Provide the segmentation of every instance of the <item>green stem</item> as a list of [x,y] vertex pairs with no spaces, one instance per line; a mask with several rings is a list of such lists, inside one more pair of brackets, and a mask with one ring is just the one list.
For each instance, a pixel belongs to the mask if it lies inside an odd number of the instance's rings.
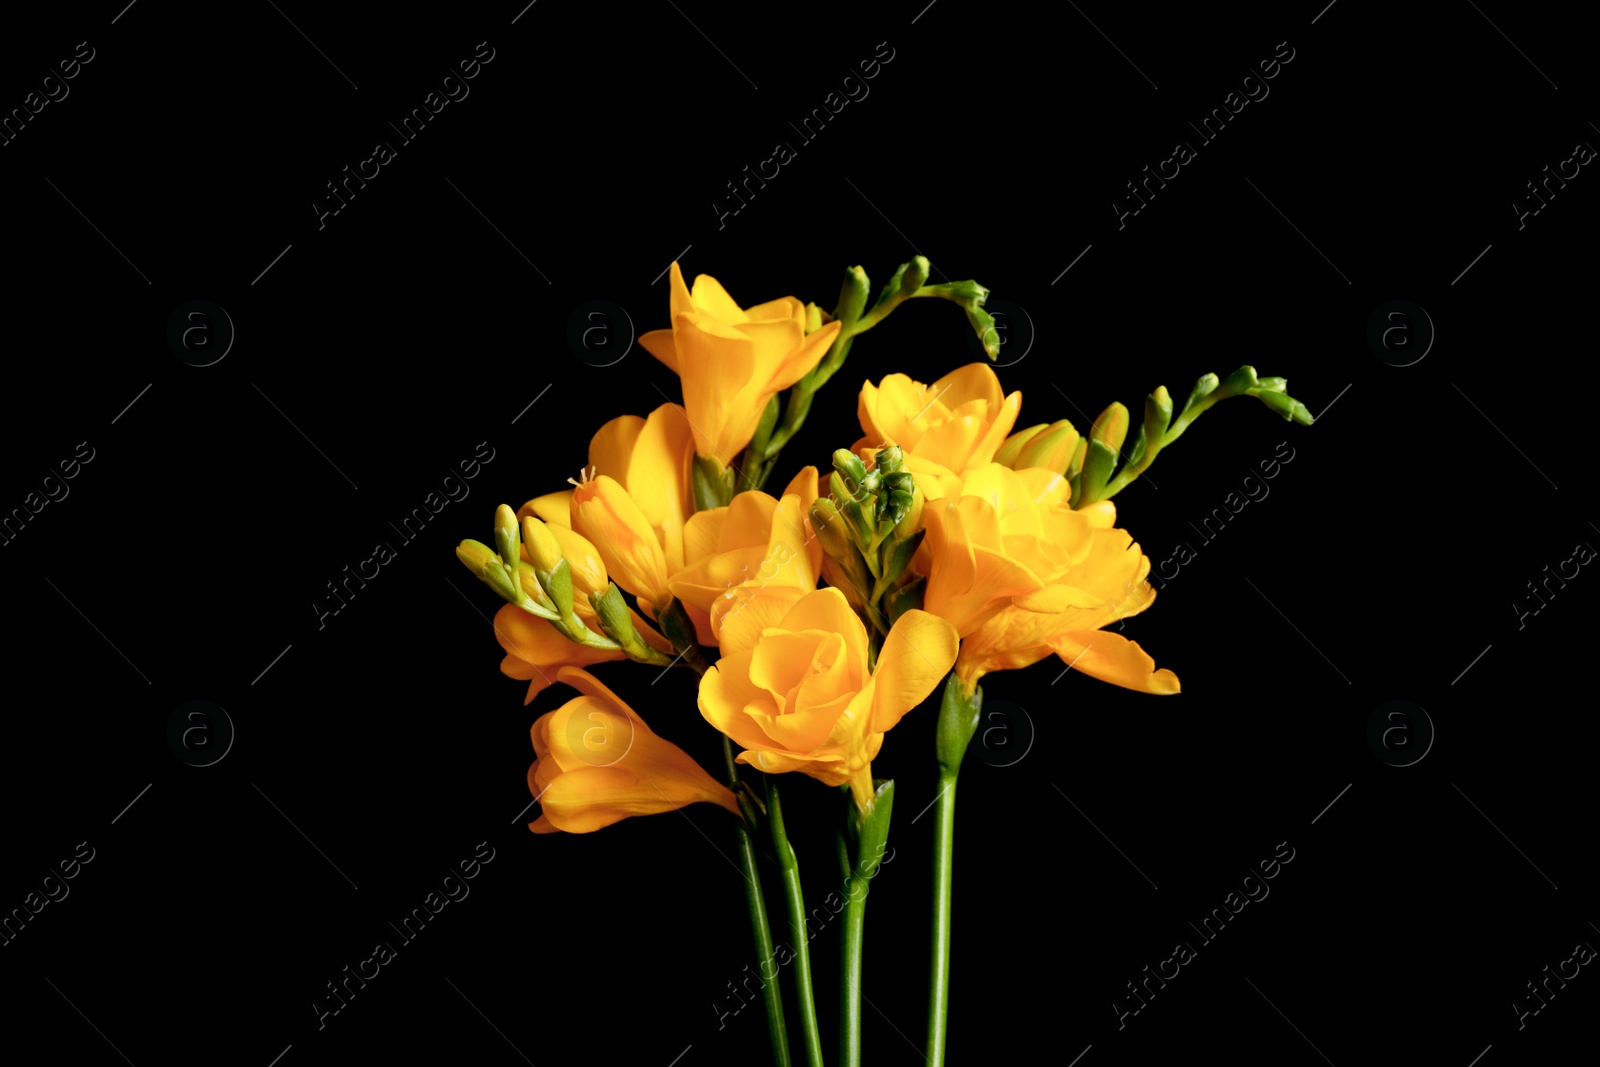
[[929,1025],[926,1057],[930,1067],[942,1067],[945,1056],[949,999],[951,914],[952,910],[953,846],[955,804],[958,767],[942,773],[940,779],[941,791],[935,803],[935,868],[934,872],[932,954],[930,978]]
[[795,954],[795,981],[804,1037],[808,1067],[823,1067],[823,1058],[813,991],[803,897],[797,857],[786,836],[777,786],[768,778],[768,811],[771,835],[782,875]]
[[847,883],[847,903],[843,928],[841,998],[841,1042],[840,1067],[860,1067],[861,998],[859,994],[863,957],[866,884],[854,874]]
[[941,791],[936,799],[936,831],[927,1054],[929,1067],[942,1067],[945,1057],[949,999],[954,827],[956,787],[960,764],[980,719],[983,691],[977,686],[969,696],[954,672],[950,673],[944,688],[935,738]]
[[862,810],[851,801],[855,849],[854,864],[846,886],[846,907],[842,938],[841,1004],[840,1017],[841,1045],[839,1067],[861,1067],[861,994],[865,909],[870,881],[877,872],[885,849],[893,802],[894,780],[877,780],[870,806]]
[[[756,824],[754,809],[744,792],[739,789],[738,775],[729,739],[723,735],[724,751],[730,785],[734,789],[744,816],[737,825],[737,829],[741,866],[746,886],[746,903],[756,948],[763,966],[776,957],[754,847],[749,827]],[[780,987],[775,974],[773,979],[762,983],[763,998],[774,1060],[778,1067],[790,1067],[790,1056]]]
[[[759,956],[758,973],[766,962],[774,959],[775,951],[750,827],[759,825],[757,814],[746,790],[742,789],[730,739],[724,734],[722,738],[727,780],[738,801],[742,816],[736,824],[741,869],[746,887],[746,902],[753,938]],[[790,1067],[790,1057],[780,988],[775,974],[773,980],[763,982],[763,999],[775,1065],[779,1067]],[[683,652],[685,661],[702,677],[709,668],[694,639],[692,625],[675,599],[661,612],[669,635]]]

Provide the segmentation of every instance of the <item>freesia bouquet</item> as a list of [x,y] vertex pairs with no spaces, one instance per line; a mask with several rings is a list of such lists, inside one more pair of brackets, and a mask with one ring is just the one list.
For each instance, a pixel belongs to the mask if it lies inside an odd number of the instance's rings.
[[[493,621],[507,676],[528,682],[525,704],[554,684],[579,693],[533,722],[529,788],[542,808],[532,832],[590,833],[623,819],[705,802],[726,809],[737,837],[754,940],[763,959],[774,954],[761,857],[774,859],[792,940],[800,1041],[809,1067],[823,1064],[797,857],[785,834],[784,804],[837,805],[847,878],[840,992],[841,1067],[860,1064],[860,980],[867,886],[884,856],[894,796],[893,781],[873,778],[873,762],[894,727],[933,730],[939,767],[927,1061],[942,1064],[946,1045],[954,817],[958,769],[980,718],[986,673],[1024,668],[1051,656],[1098,680],[1149,694],[1177,694],[1180,682],[1134,642],[1106,629],[1150,606],[1149,560],[1117,521],[1111,498],[1134,480],[1206,409],[1228,396],[1253,395],[1288,420],[1311,422],[1282,379],[1258,378],[1252,368],[1202,377],[1179,406],[1162,386],[1146,397],[1140,422],[1114,402],[1082,433],[1065,419],[1016,429],[1022,403],[983,362],[958,367],[928,385],[897,372],[862,384],[857,401],[862,437],[832,454],[827,469],[803,466],[775,493],[764,489],[819,390],[841,369],[855,341],[911,298],[935,297],[959,304],[992,361],[1001,346],[984,287],[970,281],[928,285],[929,262],[920,256],[899,268],[870,305],[866,272],[851,268],[832,313],[789,296],[744,309],[715,279],[701,274],[690,289],[676,263],[671,267],[670,327],[643,334],[639,343],[680,377],[683,403],[665,403],[645,417],[623,414],[599,427],[572,487],[496,509],[493,545],[463,540],[457,557],[506,602]],[[621,660],[696,672],[700,718],[721,735],[725,759],[715,775],[662,735],[590,671]],[[774,1061],[791,1062],[777,980],[763,987]],[[911,714],[939,689],[937,712]]]

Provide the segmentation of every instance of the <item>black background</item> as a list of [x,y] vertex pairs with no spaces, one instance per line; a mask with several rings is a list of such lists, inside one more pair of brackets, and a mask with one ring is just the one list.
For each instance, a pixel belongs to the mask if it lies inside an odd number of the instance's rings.
[[[69,489],[6,541],[5,912],[85,840],[95,859],[0,952],[6,1039],[17,1062],[310,1064],[388,1058],[492,1064],[763,1062],[760,1007],[719,1020],[710,1002],[754,964],[727,819],[710,807],[627,821],[596,835],[529,835],[529,724],[561,695],[524,707],[486,620],[499,603],[451,558],[461,537],[489,540],[491,509],[561,487],[602,421],[678,398],[674,376],[636,345],[614,366],[590,367],[566,343],[568,316],[592,298],[625,308],[636,333],[667,325],[667,264],[717,276],[744,305],[789,294],[831,307],[842,267],[859,262],[878,283],[918,251],[947,279],[975,278],[1032,318],[1033,347],[999,375],[1025,396],[1021,425],[1072,418],[1249,362],[1322,416],[1304,429],[1245,399],[1215,409],[1117,501],[1120,519],[1158,565],[1185,541],[1196,553],[1125,632],[1183,679],[1180,697],[1141,697],[1045,664],[988,681],[988,699],[1021,709],[965,767],[958,820],[951,1059],[1141,1064],[1202,1055],[1278,1063],[1540,1063],[1591,1034],[1600,982],[1587,967],[1519,1030],[1512,998],[1600,931],[1593,876],[1591,567],[1520,622],[1512,601],[1599,532],[1589,493],[1595,180],[1586,167],[1519,230],[1512,198],[1597,132],[1588,42],[1566,9],[1448,4],[1412,11],[1358,1],[1212,9],[934,2],[771,10],[712,3],[312,7],[109,2],[8,23],[0,47],[7,112],[86,39],[95,58],[0,154],[7,324],[0,508],[10,513],[80,441],[94,449]],[[924,707],[890,735],[875,772],[898,779],[892,860],[872,886],[865,977],[867,1063],[922,1062],[932,830],[932,712]],[[957,308],[927,300],[858,342],[774,478],[856,439],[855,388],[897,370],[928,382],[973,358]],[[457,901],[320,1030],[310,1003],[482,841],[495,856]],[[1295,851],[1270,888],[1120,1029],[1111,1003],[1283,841]],[[495,56],[454,103],[320,229],[310,204],[484,40]],[[1294,51],[1269,88],[1121,229],[1110,203],[1284,41]],[[310,604],[484,441],[493,461],[341,611],[320,621]],[[664,734],[714,766],[718,748],[693,707],[693,675],[614,664],[600,670]],[[790,812],[812,903],[835,888],[831,794],[793,781]],[[192,298],[226,307],[238,336],[221,363],[190,367],[165,342],[168,315]],[[221,763],[187,767],[166,744],[168,716],[194,698],[225,707],[238,735]],[[1427,308],[1438,337],[1421,362],[1394,367],[1366,343],[1368,315],[1395,298]],[[1366,743],[1369,716],[1395,698],[1425,707],[1437,736],[1420,763],[1390,767]],[[880,45],[894,56],[811,144],[788,130]],[[1295,457],[1209,544],[1191,530],[1285,440]],[[721,227],[710,201],[782,139],[798,156]],[[825,1046],[833,1059],[838,950],[831,929],[812,942]]]

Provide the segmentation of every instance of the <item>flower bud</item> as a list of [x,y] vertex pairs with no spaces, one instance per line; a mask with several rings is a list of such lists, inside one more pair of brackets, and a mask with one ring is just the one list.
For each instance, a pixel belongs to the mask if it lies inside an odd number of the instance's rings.
[[922,521],[925,499],[923,492],[913,482],[910,502],[896,526],[893,535],[896,540],[904,541],[909,539],[922,529]]
[[1219,378],[1213,373],[1208,373],[1198,380],[1185,401],[1183,412],[1187,412],[1202,400],[1211,394],[1219,386]]
[[825,317],[826,313],[815,303],[808,303],[805,308],[806,319],[804,329],[806,334],[810,334],[821,328],[826,322],[831,321],[831,317]]
[[500,504],[495,511],[494,524],[496,545],[501,559],[509,572],[514,574],[521,559],[521,551],[516,513],[508,505]]
[[530,515],[524,518],[522,526],[522,537],[535,568],[540,571],[552,572],[563,559],[561,548],[555,537],[539,519]]
[[819,497],[809,511],[812,526],[826,555],[840,560],[852,550],[846,521],[833,500],[827,497]]
[[1118,453],[1097,438],[1090,438],[1080,479],[1079,491],[1073,504],[1074,508],[1081,508],[1099,500],[1119,458]]
[[604,634],[617,643],[630,658],[637,659],[647,658],[650,651],[643,643],[634,626],[629,608],[616,584],[612,581],[605,590],[592,593],[589,599]]
[[1164,386],[1158,386],[1156,390],[1147,397],[1145,401],[1143,430],[1147,446],[1160,444],[1166,434],[1172,414],[1172,405],[1170,395]]
[[1295,421],[1308,426],[1312,420],[1309,412],[1302,404],[1282,392],[1272,391],[1262,391],[1253,394],[1270,408],[1287,420]]
[[858,265],[846,270],[840,293],[835,317],[846,324],[856,323],[864,310],[869,293],[869,280],[863,268]]
[[1030,441],[1049,428],[1049,424],[1040,424],[1012,433],[994,454],[993,462],[1016,470],[1024,464],[1018,462],[1022,450]]
[[458,559],[475,575],[509,603],[519,603],[524,597],[499,558],[486,545],[474,540],[468,539],[461,542],[456,551]]
[[1104,445],[1115,455],[1120,452],[1130,425],[1129,411],[1119,402],[1112,402],[1092,424],[1090,436],[1094,441]]
[[1062,420],[1043,428],[1043,432],[1033,436],[1022,445],[1015,463],[1011,464],[1014,469],[1043,468],[1064,475],[1077,449],[1080,438],[1075,428],[1068,420]]
[[854,498],[860,495],[860,490],[867,484],[868,472],[862,461],[851,451],[842,448],[835,451],[832,458],[833,468],[843,479],[843,484],[846,491],[843,495]]
[[902,268],[903,273],[900,278],[899,293],[903,296],[909,297],[925,284],[929,275],[931,267],[930,261],[922,255],[918,255]]
[[904,518],[911,505],[915,488],[915,482],[909,473],[901,471],[886,476],[880,490],[878,506],[880,521],[887,521],[896,526]]
[[1224,397],[1236,395],[1254,387],[1258,384],[1254,368],[1247,365],[1241,367],[1221,381],[1219,388]]

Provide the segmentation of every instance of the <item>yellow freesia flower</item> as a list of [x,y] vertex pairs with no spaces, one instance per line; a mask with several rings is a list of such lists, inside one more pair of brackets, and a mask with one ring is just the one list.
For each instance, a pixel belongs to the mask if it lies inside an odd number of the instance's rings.
[[752,438],[769,400],[817,366],[841,327],[834,321],[807,336],[805,306],[793,296],[742,309],[713,277],[699,275],[691,292],[676,261],[670,268],[670,300],[671,328],[647,332],[639,337],[640,345],[679,375],[696,453],[727,468]]
[[937,687],[956,659],[959,638],[951,624],[924,611],[910,609],[895,623],[878,654],[874,670],[868,671],[868,635],[862,623],[838,589],[824,588],[801,596],[749,649],[724,655],[701,680],[698,703],[704,718],[744,749],[737,759],[767,772],[800,771],[831,785],[849,784],[858,805],[865,809],[873,796],[871,761],[879,753],[884,734]]
[[738,803],[730,790],[716,781],[680,748],[654,734],[628,704],[582,668],[567,666],[559,669],[556,680],[580,690],[581,695],[539,718],[530,730],[536,757],[528,772],[529,789],[543,807],[539,818],[528,826],[534,833],[591,832],[631,816],[671,811],[696,802],[714,803],[739,816]]
[[1058,473],[1037,467],[1016,471],[990,463],[962,477],[951,496],[927,504],[923,517],[928,534],[913,566],[927,576],[923,608],[949,621],[964,639],[955,670],[969,696],[987,671],[1024,667],[1054,653],[1081,672],[1116,685],[1151,693],[1178,693],[1178,678],[1169,670],[1159,670],[1138,645],[1100,628],[1142,611],[1156,595],[1145,579],[1151,564],[1125,530],[1115,529],[1115,507],[1107,500],[1076,511],[1069,506],[1070,486]]
[[642,599],[644,610],[652,616],[668,595],[667,576],[683,568],[683,527],[693,509],[689,472],[693,454],[692,436],[681,406],[664,403],[646,418],[625,415],[608,421],[591,439],[582,481],[577,489],[539,496],[524,504],[517,516],[536,515],[553,531],[565,527],[583,534],[618,585]]
[[987,364],[973,363],[951,372],[928,386],[899,373],[886,376],[877,386],[865,381],[859,396],[858,415],[864,435],[851,449],[870,463],[870,453],[891,443],[904,451],[904,469],[911,473],[930,499],[945,495],[953,478],[991,461],[1012,430],[1021,408],[1021,392],[1004,395],[997,377]]
[[698,625],[700,644],[720,645],[724,654],[752,647],[765,626],[773,625],[799,598],[816,589],[822,566],[822,545],[812,533],[808,513],[818,494],[818,471],[810,466],[803,468],[777,498],[758,490],[736,494],[730,505],[696,513],[689,520],[684,533],[686,567],[669,578],[669,587]]
[[[605,474],[587,478],[574,491],[571,503],[573,529],[593,542],[613,579],[625,590],[636,595],[643,604],[664,604],[669,595],[666,563],[661,545],[639,506],[618,482]],[[644,610],[653,615],[653,607],[645,605]]]

